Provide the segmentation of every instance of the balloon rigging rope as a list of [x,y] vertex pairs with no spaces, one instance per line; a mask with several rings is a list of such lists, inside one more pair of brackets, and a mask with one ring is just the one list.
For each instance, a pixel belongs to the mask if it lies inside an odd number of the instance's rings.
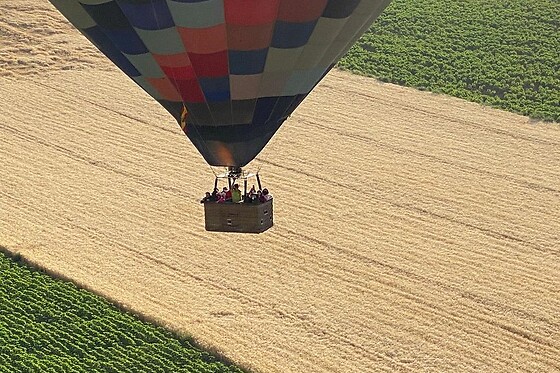
[[[211,153],[209,148],[206,142],[196,127],[196,123],[191,126],[195,132],[195,136],[198,136],[205,149],[210,153]],[[183,105],[183,110],[187,110],[186,102],[184,100],[182,96],[178,90],[178,83],[176,78],[174,69],[172,69],[172,78],[178,93],[181,98],[181,101]],[[156,23],[160,30],[160,23],[158,15],[153,0],[150,0],[150,2]],[[217,176],[214,170],[211,165],[207,164],[213,174]],[[186,117],[185,119],[185,127],[186,125]],[[186,47],[185,50],[186,53]]]

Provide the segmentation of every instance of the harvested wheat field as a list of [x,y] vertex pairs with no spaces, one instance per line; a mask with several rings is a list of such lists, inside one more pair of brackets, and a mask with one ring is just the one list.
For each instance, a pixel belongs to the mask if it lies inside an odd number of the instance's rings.
[[0,18],[0,245],[172,329],[190,335],[244,367],[260,372],[560,372],[560,127],[440,95],[412,90],[336,71],[331,72],[288,121],[249,168],[258,169],[275,198],[275,227],[261,235],[206,233],[199,199],[213,183],[213,174],[167,113],[106,60],[45,1],[3,0]]

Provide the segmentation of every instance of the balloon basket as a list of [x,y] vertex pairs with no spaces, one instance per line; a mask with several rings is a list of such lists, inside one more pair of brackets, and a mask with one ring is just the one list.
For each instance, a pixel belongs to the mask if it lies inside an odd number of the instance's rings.
[[[261,233],[267,230],[273,226],[273,200],[271,199],[265,202],[239,202],[241,203],[227,202],[220,203],[208,201],[204,203],[205,221],[205,227],[206,231],[225,232],[252,233]],[[248,173],[237,167],[228,167],[227,172],[215,176],[214,190],[219,190],[220,184],[225,184],[231,190],[233,185],[239,182],[242,182],[244,200],[248,193],[248,187],[249,181],[256,181],[259,190],[263,190],[260,178],[258,173]]]
[[273,226],[273,199],[262,203],[255,204],[251,203],[234,203],[230,202],[220,203],[210,202],[204,203],[205,219],[205,227],[206,231],[225,232],[252,233],[261,233],[267,230]]

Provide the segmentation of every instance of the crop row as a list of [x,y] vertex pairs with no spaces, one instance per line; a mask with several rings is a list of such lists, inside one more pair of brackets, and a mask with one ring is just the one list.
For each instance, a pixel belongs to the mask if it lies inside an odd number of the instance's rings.
[[560,121],[560,19],[560,2],[552,0],[497,0],[489,2],[482,0],[394,0],[369,30],[339,63],[339,67],[377,78],[384,81],[450,95],[540,119]]
[[162,328],[143,322],[132,315],[121,311],[98,296],[78,288],[71,283],[56,280],[42,273],[23,266],[0,254],[0,372],[185,372],[242,372],[239,368],[222,362],[207,352],[193,346],[187,339],[178,337]]

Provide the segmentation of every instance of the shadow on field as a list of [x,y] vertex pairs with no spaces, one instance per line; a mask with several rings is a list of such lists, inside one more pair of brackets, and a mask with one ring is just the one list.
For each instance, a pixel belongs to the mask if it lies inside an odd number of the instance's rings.
[[137,312],[130,308],[125,306],[116,300],[105,296],[85,285],[75,281],[61,273],[56,272],[30,260],[19,253],[15,252],[0,244],[0,255],[3,255],[20,266],[24,266],[34,271],[38,271],[47,275],[55,280],[67,282],[74,284],[77,288],[82,289],[94,294],[99,297],[104,299],[120,311],[131,315],[145,323],[165,329],[171,332],[173,337],[179,340],[186,341],[194,347],[210,354],[223,364],[228,365],[235,366],[245,372],[249,373],[251,370],[233,362],[222,354],[216,349],[211,346],[204,346],[197,342],[195,338],[181,331],[173,329],[153,318],[149,317]]

